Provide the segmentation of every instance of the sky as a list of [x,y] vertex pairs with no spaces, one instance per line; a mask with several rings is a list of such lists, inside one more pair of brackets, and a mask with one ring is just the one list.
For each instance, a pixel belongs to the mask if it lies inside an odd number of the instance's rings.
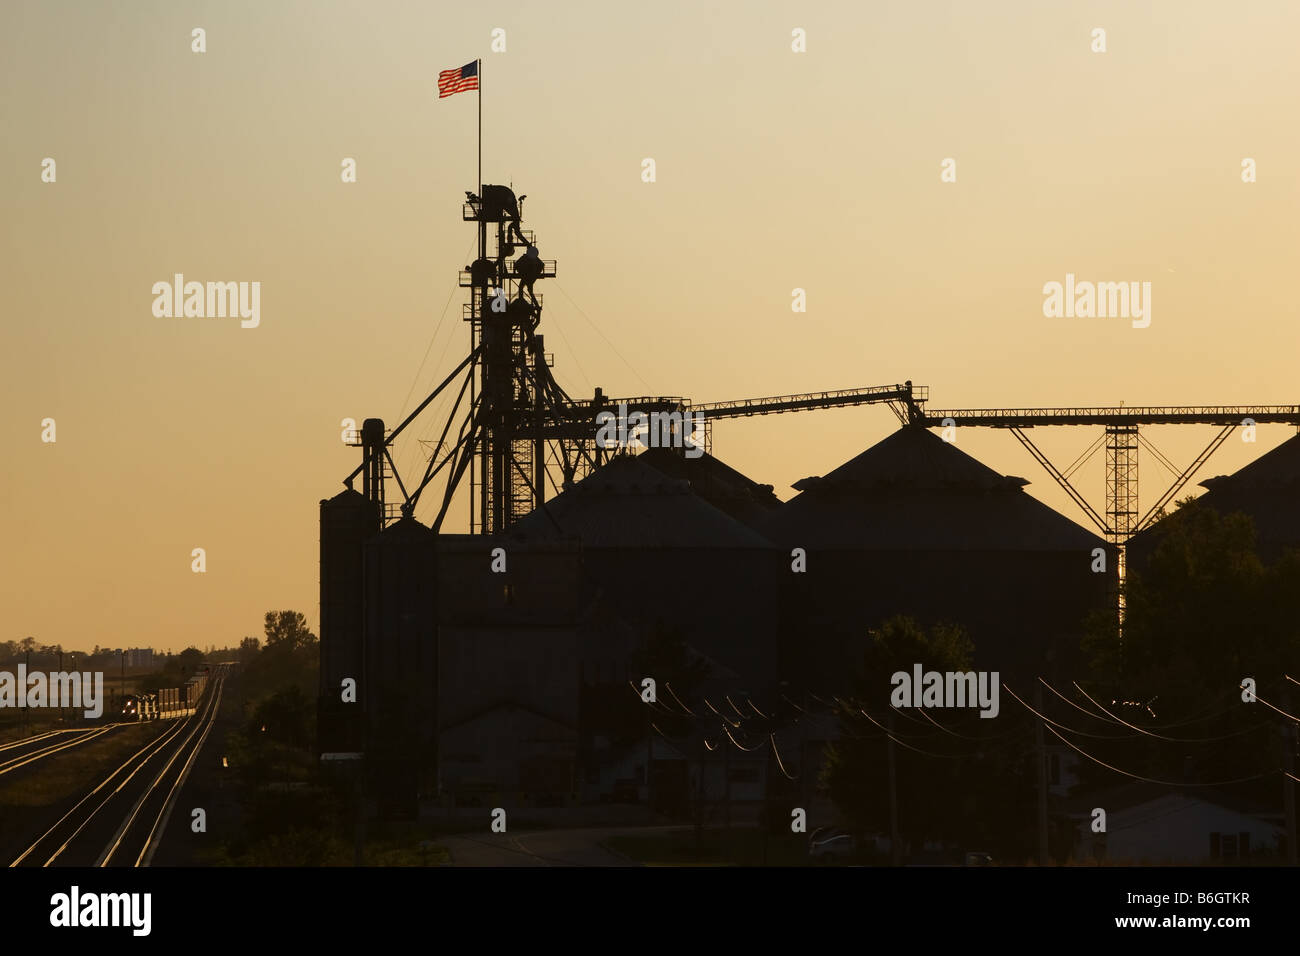
[[[483,177],[526,193],[525,222],[559,275],[539,283],[554,374],[571,395],[680,395],[697,402],[911,382],[929,387],[931,408],[1189,404],[1295,404],[1300,133],[1300,7],[1291,2],[720,2],[595,3],[204,2],[57,3],[10,0],[0,6],[0,274],[5,292],[0,387],[8,428],[0,469],[0,641],[27,637],[66,647],[228,645],[260,631],[264,611],[292,607],[318,628],[318,507],[360,460],[340,439],[343,418],[400,420],[469,350],[456,272],[468,264],[474,226],[460,220],[464,190],[475,188],[478,93],[437,98],[436,73],[482,57]],[[898,427],[885,406],[716,422],[713,453],[786,499],[798,478],[826,473]],[[1045,317],[1043,286],[1071,273],[1079,280],[1151,282],[1151,320]],[[153,285],[179,272],[189,281],[260,282],[260,320],[155,316]],[[1029,478],[1028,491],[1078,522],[1087,521],[1009,433],[961,429],[957,446],[999,471]],[[1197,479],[1232,472],[1296,433],[1291,426],[1263,426],[1254,445],[1230,438]],[[1163,454],[1185,466],[1214,435],[1210,425],[1144,429]],[[1057,464],[1069,464],[1099,436],[1099,428],[1058,428],[1033,435]],[[1143,451],[1140,500],[1149,506],[1170,476]],[[1100,509],[1105,479],[1100,453],[1078,472],[1077,483]],[[396,448],[404,469],[421,461],[414,441]],[[464,530],[468,508],[456,507],[444,530]],[[356,160],[356,183],[342,182],[343,159]],[[805,290],[806,312],[792,311],[792,289]],[[193,549],[205,549],[206,571],[193,572]]]

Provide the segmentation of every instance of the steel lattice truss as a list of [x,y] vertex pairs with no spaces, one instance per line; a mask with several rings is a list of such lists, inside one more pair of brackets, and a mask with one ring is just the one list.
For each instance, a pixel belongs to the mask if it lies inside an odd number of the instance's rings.
[[[940,428],[968,426],[1009,429],[1109,541],[1121,549],[1131,535],[1152,523],[1235,428],[1242,425],[1280,423],[1300,425],[1300,405],[1256,405],[1044,407],[928,410],[928,389],[908,383],[697,404],[679,396],[606,397],[598,387],[591,399],[574,399],[554,380],[540,327],[544,298],[533,293],[534,282],[556,276],[556,262],[538,257],[533,231],[522,229],[522,200],[504,186],[483,186],[483,197],[468,192],[462,219],[477,224],[478,258],[460,274],[460,287],[470,290],[463,316],[471,331],[470,354],[395,428],[387,432],[379,420],[369,420],[358,441],[364,460],[343,482],[349,487],[362,475],[364,495],[380,503],[385,523],[399,514],[411,515],[429,485],[442,476],[442,500],[433,528],[439,531],[458,486],[469,475],[471,532],[496,534],[605,462],[614,450],[597,443],[599,415],[614,412],[684,416],[689,411],[703,418],[705,450],[711,452],[713,420],[886,403],[905,426]],[[1028,428],[1066,425],[1102,425],[1106,450],[1106,502],[1100,513],[1027,435]],[[408,484],[398,472],[391,453],[392,443],[439,397],[458,385],[456,397],[421,475]],[[1141,437],[1140,425],[1201,424],[1219,426],[1216,435],[1190,465],[1180,471]],[[1138,448],[1145,447],[1176,474],[1174,481],[1140,518],[1138,506]],[[401,504],[385,502],[389,479],[399,486]]]

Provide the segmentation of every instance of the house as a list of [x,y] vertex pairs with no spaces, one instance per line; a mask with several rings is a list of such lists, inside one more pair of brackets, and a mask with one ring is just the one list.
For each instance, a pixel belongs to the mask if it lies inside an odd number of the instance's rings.
[[[1218,865],[1257,860],[1280,853],[1283,846],[1282,816],[1218,791],[1193,791],[1153,784],[1139,783],[1071,799],[1069,815],[1076,827],[1075,859],[1107,860],[1118,863],[1212,864]],[[1093,832],[1103,819],[1095,811],[1104,810],[1104,832]]]

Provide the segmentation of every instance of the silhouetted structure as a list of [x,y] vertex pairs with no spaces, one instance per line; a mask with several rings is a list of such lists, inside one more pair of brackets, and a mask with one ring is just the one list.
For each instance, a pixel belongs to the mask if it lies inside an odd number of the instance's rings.
[[[1231,475],[1209,478],[1199,483],[1207,490],[1197,500],[1198,505],[1211,509],[1223,515],[1240,511],[1253,519],[1257,535],[1257,550],[1263,560],[1272,563],[1288,548],[1300,548],[1300,435],[1296,435]],[[1162,520],[1133,536],[1128,545],[1130,567],[1139,570],[1147,565],[1164,532]]]
[[827,475],[798,481],[799,495],[756,525],[788,554],[796,547],[806,550],[808,572],[790,575],[783,621],[783,670],[820,689],[848,691],[870,629],[895,614],[908,614],[924,624],[945,621],[960,625],[975,642],[977,668],[1029,676],[1069,667],[1088,611],[1105,607],[1114,579],[1113,559],[1103,574],[1093,572],[1094,549],[1109,549],[1106,542],[1024,493],[1025,479],[1001,475],[921,427],[906,426]]
[[[655,638],[678,638],[693,660],[708,659],[710,690],[755,698],[849,690],[871,627],[898,613],[961,625],[975,642],[977,667],[1011,677],[1078,673],[1077,646],[1088,611],[1111,607],[1117,581],[1115,548],[1136,518],[1136,427],[1155,422],[1211,422],[1226,430],[1247,411],[1263,422],[1300,417],[1296,407],[957,410],[936,418],[923,410],[929,392],[910,383],[696,405],[675,396],[573,399],[556,383],[540,327],[544,303],[534,283],[555,274],[555,262],[541,259],[512,188],[486,184],[463,206],[463,220],[475,223],[479,248],[459,281],[468,290],[469,355],[390,433],[379,419],[366,419],[359,440],[364,460],[345,480],[347,490],[321,504],[321,619],[320,750],[365,753],[366,771],[392,812],[408,815],[439,787],[445,800],[548,806],[607,798],[639,775],[642,787],[661,770],[676,803],[689,799],[692,776],[732,787],[731,772],[674,743],[652,753],[650,727],[632,689],[643,676],[637,663]],[[712,419],[886,403],[904,427],[829,474],[796,483],[799,495],[788,502],[707,453]],[[1064,482],[1112,544],[1028,496],[1022,479],[1000,475],[924,429],[950,417],[962,424],[1009,428],[1060,481],[1064,477],[1028,442],[1023,429],[1042,424],[1101,424],[1107,428],[1107,504],[1104,519]],[[655,448],[634,456],[596,443],[597,417],[617,409],[656,416],[669,434],[690,410],[704,415],[706,454],[690,459],[681,449]],[[396,472],[392,444],[440,395],[451,397],[460,385],[422,476],[405,482]],[[1224,496],[1244,494],[1266,511],[1285,507],[1286,481],[1264,468],[1257,480],[1224,485]],[[470,492],[470,535],[440,534],[452,497],[461,486]],[[440,507],[427,526],[414,519],[423,491],[441,475]],[[766,750],[749,760],[737,785],[763,781]],[[357,704],[341,701],[342,681],[357,680]],[[806,570],[796,570],[795,548],[806,551]]]

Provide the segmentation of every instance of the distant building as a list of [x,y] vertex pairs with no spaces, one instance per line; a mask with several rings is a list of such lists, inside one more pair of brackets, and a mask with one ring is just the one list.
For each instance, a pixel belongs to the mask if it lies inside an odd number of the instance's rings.
[[[1108,860],[1118,863],[1145,864],[1226,864],[1256,860],[1280,853],[1284,833],[1280,814],[1269,812],[1220,792],[1191,792],[1154,784],[1137,783],[1071,799],[1069,816],[1075,825],[1075,858],[1081,860]],[[1105,832],[1093,832],[1094,809],[1105,810]]]
[[132,670],[148,670],[153,668],[155,663],[155,651],[151,648],[130,648],[123,651],[125,658],[125,668]]

